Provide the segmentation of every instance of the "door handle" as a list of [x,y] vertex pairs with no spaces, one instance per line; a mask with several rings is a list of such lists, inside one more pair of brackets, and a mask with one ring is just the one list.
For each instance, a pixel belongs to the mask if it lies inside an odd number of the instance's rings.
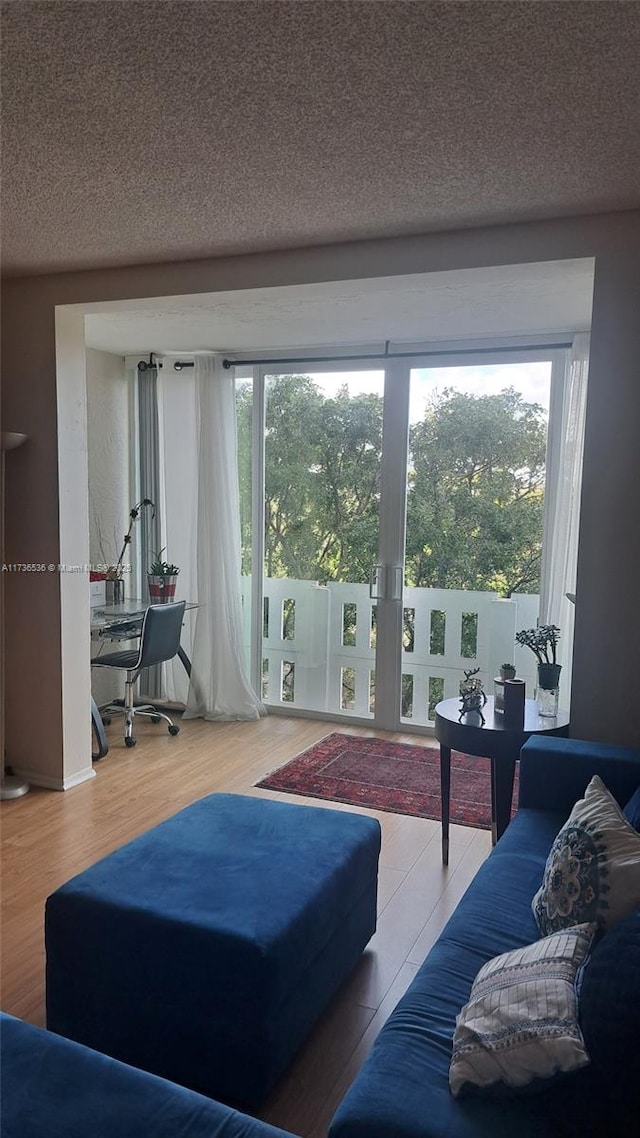
[[395,565],[389,568],[392,570],[390,575],[393,583],[391,596],[387,599],[395,601],[399,601],[402,599],[403,589],[403,565]]
[[371,570],[369,580],[369,595],[371,600],[379,600],[384,599],[384,589],[386,574],[384,565],[380,564],[375,564]]
[[377,564],[372,567],[369,580],[369,591],[370,599],[377,600],[389,600],[396,601],[402,599],[403,579],[403,565],[388,566],[383,564]]

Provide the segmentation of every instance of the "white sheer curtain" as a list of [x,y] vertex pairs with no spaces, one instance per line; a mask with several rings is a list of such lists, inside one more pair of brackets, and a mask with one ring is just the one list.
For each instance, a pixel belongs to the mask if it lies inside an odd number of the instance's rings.
[[556,456],[549,474],[545,550],[543,559],[540,604],[540,624],[556,624],[561,630],[559,663],[564,667],[561,678],[561,695],[567,707],[571,684],[571,658],[573,639],[574,605],[566,596],[567,592],[575,594],[587,386],[589,358],[589,335],[581,332],[574,339],[571,352],[568,357],[560,399],[555,410],[558,421]]
[[195,532],[195,569],[198,605],[192,649],[192,675],[185,717],[228,720],[255,719],[264,713],[264,708],[248,681],[244,660],[241,584],[241,558],[234,372],[223,368],[221,356],[199,355],[195,357],[195,411],[197,430],[197,476]]
[[[164,558],[180,566],[175,599],[198,602],[198,589],[196,555],[198,462],[197,445],[198,432],[194,369],[186,369],[178,373],[174,370],[172,357],[167,356],[157,378],[159,454],[157,514],[161,528],[157,548],[164,548]],[[189,681],[182,663],[176,658],[162,667],[164,699],[187,704]],[[188,656],[192,656],[196,615],[194,610],[186,611],[181,643]]]

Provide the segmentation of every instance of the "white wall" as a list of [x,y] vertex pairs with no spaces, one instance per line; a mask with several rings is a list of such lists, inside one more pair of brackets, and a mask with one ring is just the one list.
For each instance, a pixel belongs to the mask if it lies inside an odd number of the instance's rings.
[[125,372],[124,357],[88,348],[86,355],[87,415],[89,492],[89,523],[90,561],[93,566],[103,563],[115,564],[120,551],[132,504],[130,500],[129,409],[129,381]]
[[[89,527],[89,559],[91,565],[115,564],[120,553],[132,503],[130,484],[130,376],[126,374],[124,357],[88,348],[86,355]],[[123,695],[124,673],[101,669],[92,669],[92,694],[98,706]],[[97,654],[102,643],[104,652],[119,647],[99,640],[92,643],[92,655]],[[129,568],[129,556],[125,560],[125,569]]]
[[[90,680],[87,658],[89,643],[89,577],[86,567],[88,544],[88,512],[86,402],[84,322],[79,313],[58,308],[55,313],[56,374],[56,396],[58,435],[58,495],[59,565],[51,574],[57,582],[57,596],[60,627],[60,661],[62,729],[62,749],[66,759],[62,770],[43,780],[38,767],[20,766],[20,773],[29,780],[57,789],[67,789],[95,776],[91,763],[90,732],[87,710],[89,706]],[[46,725],[42,733],[41,749],[47,751]]]

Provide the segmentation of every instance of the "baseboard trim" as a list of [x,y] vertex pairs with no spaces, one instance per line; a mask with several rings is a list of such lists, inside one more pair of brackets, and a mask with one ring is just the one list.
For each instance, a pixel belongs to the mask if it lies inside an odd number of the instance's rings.
[[96,777],[96,773],[91,766],[67,778],[60,779],[24,768],[13,768],[14,774],[33,786],[59,791],[65,791]]

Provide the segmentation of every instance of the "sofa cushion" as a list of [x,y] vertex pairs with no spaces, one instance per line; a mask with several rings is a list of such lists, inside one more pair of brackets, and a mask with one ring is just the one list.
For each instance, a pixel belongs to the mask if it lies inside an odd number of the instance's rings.
[[601,928],[609,928],[640,903],[640,836],[624,817],[620,807],[598,776],[594,776],[587,787],[584,797],[577,802],[554,842],[546,864],[542,883],[533,900],[533,910],[538,927],[543,936],[579,923],[597,921]]
[[547,1080],[558,1073],[576,1070],[590,1062],[578,1023],[576,976],[589,950],[598,926],[593,923],[576,926],[541,939],[523,948],[498,956],[483,966],[475,979],[469,1000],[457,1018],[450,1075],[451,1090],[455,1096],[470,1091],[510,1088],[513,1092],[532,1086],[544,1089]]
[[608,1078],[615,1082],[628,1079],[631,1059],[635,1059],[637,1071],[640,1057],[640,908],[632,912],[603,937],[594,950],[585,968],[580,989],[580,1022],[586,1045],[593,1063],[602,1069]]

